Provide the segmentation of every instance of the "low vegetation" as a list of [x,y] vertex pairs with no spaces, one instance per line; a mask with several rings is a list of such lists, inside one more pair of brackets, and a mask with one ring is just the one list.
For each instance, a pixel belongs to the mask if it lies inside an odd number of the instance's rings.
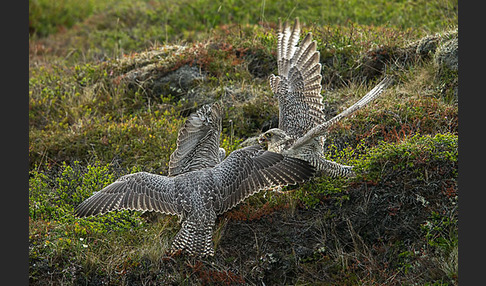
[[[458,185],[457,0],[403,2],[399,1],[308,1],[304,3],[259,1],[77,1],[29,0],[29,279],[31,285],[163,285],[167,284],[194,285],[283,285],[458,285]],[[166,175],[169,156],[174,149],[178,130],[188,114],[203,104],[220,100],[225,107],[221,145],[230,154],[245,139],[277,125],[278,108],[266,78],[276,71],[276,19],[300,17],[304,32],[311,31],[317,41],[323,67],[323,93],[328,119],[343,110],[368,92],[385,74],[394,76],[395,83],[369,106],[330,130],[326,144],[326,157],[355,167],[358,176],[352,179],[319,177],[303,185],[261,192],[218,218],[214,237],[216,256],[203,259],[169,254],[170,243],[180,227],[176,217],[147,213],[120,211],[97,217],[79,219],[74,216],[74,208],[83,200],[124,174],[145,171]]]

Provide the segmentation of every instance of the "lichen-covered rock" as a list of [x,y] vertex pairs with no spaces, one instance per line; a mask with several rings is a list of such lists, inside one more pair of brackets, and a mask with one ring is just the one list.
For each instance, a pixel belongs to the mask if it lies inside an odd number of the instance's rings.
[[437,79],[440,84],[440,93],[443,97],[453,99],[457,104],[458,98],[458,32],[457,29],[453,31],[445,34],[442,38],[442,40],[438,46],[433,59],[434,63],[437,67]]
[[427,35],[421,39],[417,42],[416,42],[411,46],[416,46],[415,53],[422,57],[427,57],[434,53],[440,41],[440,39],[438,35]]
[[129,55],[115,62],[114,67],[119,75],[114,78],[115,83],[122,81],[127,84],[127,87],[134,90],[140,90],[149,97],[158,98],[169,95],[178,98],[185,94],[199,82],[204,81],[206,77],[205,73],[196,66],[191,65],[190,48],[178,45],[167,45],[143,52]]
[[153,92],[162,94],[165,93],[170,92],[178,94],[182,94],[186,92],[195,85],[196,81],[203,81],[206,77],[204,73],[200,69],[195,66],[185,65],[174,71],[170,72],[164,76],[157,78],[153,79]]
[[445,68],[454,71],[458,71],[458,38],[456,33],[454,38],[444,41],[440,43],[434,56],[434,62],[438,65],[441,70]]

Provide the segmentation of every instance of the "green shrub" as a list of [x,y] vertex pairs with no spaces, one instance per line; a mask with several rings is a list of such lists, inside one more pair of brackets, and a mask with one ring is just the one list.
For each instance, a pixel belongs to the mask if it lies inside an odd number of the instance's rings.
[[[35,281],[46,275],[45,268],[55,275],[60,274],[63,280],[62,269],[77,267],[83,263],[85,253],[91,251],[103,251],[107,245],[101,241],[111,240],[111,236],[119,236],[121,232],[133,231],[137,232],[146,225],[139,212],[119,211],[100,216],[84,218],[77,218],[74,214],[74,209],[77,205],[90,196],[112,182],[119,176],[127,172],[120,169],[116,170],[110,165],[97,163],[92,165],[84,166],[75,160],[71,165],[64,163],[59,166],[49,168],[45,171],[32,170],[29,175],[29,256],[31,281]],[[138,171],[140,169],[132,168],[130,172]],[[76,273],[71,273],[73,278]]]
[[331,199],[336,200],[337,205],[350,198],[346,194],[346,189],[347,185],[345,179],[340,177],[338,178],[324,177],[318,177],[299,188],[294,193],[296,198],[307,208],[311,208],[315,207],[319,204],[323,203],[327,200]]
[[[64,162],[57,168],[51,168],[46,171],[41,171],[31,170],[29,178],[29,216],[31,220],[57,221],[59,223],[71,223],[76,220],[74,217],[74,207],[90,196],[116,180],[121,173],[120,169],[117,174],[110,165],[97,164],[85,166],[81,165],[78,161],[74,161],[72,165],[69,165]],[[101,222],[100,225],[104,225],[105,220],[112,221],[116,220],[114,216],[100,218]],[[132,168],[131,173],[141,169],[136,168]],[[126,222],[121,222],[120,226],[123,227]],[[131,219],[128,215],[124,219]],[[107,232],[107,227],[103,229]]]
[[356,169],[362,172],[364,178],[368,180],[375,181],[383,180],[384,169],[389,168],[400,173],[402,171],[407,174],[411,172],[416,179],[426,181],[430,178],[439,176],[445,172],[451,172],[453,177],[457,177],[458,141],[458,136],[453,134],[437,134],[434,136],[417,134],[412,137],[396,143],[387,143],[383,142],[367,152],[363,159],[356,162]]

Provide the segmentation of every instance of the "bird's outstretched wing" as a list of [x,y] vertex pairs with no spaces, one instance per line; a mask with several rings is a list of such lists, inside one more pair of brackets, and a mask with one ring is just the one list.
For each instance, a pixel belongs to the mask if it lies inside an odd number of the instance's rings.
[[219,147],[220,139],[220,135],[222,128],[222,107],[218,102],[211,105],[205,105],[189,116],[184,125],[179,131],[176,150],[171,154],[169,164],[169,176],[175,176],[187,172],[215,166],[222,160],[221,151]]
[[216,213],[221,214],[234,207],[246,198],[262,190],[277,186],[282,186],[300,183],[309,179],[314,175],[315,170],[308,162],[298,159],[285,156],[280,154],[262,150],[260,146],[250,146],[233,152],[220,164],[213,169],[214,180],[218,183],[219,186],[216,191],[214,204]]
[[351,115],[357,111],[361,109],[367,105],[372,101],[381,95],[383,91],[387,89],[393,81],[393,78],[390,76],[385,76],[385,78],[380,81],[377,85],[364,96],[359,100],[351,106],[345,110],[329,120],[325,123],[330,127],[338,122],[342,119]]
[[321,65],[319,62],[320,53],[316,50],[316,42],[312,40],[312,34],[308,33],[300,43],[300,46],[296,46],[300,35],[300,25],[297,17],[292,29],[286,21],[283,26],[279,19],[279,25],[277,49],[277,54],[278,76],[271,75],[269,79],[271,88],[273,92],[277,97],[279,106],[279,129],[283,130],[291,137],[297,138],[303,135],[311,128],[323,122],[324,118],[322,110],[324,106],[322,102],[321,89]]
[[76,207],[76,215],[79,217],[85,217],[105,213],[116,210],[123,210],[156,211],[167,214],[176,215],[182,215],[183,211],[183,204],[179,201],[183,199],[179,193],[174,188],[172,178],[143,172],[139,172],[121,177],[116,181],[104,188],[100,191],[95,193]]
[[344,118],[349,116],[356,112],[364,107],[372,101],[381,95],[383,91],[387,89],[393,81],[393,77],[386,77],[363,97],[354,104],[342,112],[335,116],[329,120],[319,125],[314,127],[310,130],[303,136],[295,141],[292,148],[297,148],[307,143],[311,139],[316,137],[325,135],[329,128]]

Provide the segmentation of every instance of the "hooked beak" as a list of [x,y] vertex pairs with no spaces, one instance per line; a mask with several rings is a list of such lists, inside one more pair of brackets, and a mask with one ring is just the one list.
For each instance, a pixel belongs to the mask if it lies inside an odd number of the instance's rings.
[[264,145],[267,141],[267,138],[263,135],[261,135],[260,137],[259,135],[258,142],[260,145]]

